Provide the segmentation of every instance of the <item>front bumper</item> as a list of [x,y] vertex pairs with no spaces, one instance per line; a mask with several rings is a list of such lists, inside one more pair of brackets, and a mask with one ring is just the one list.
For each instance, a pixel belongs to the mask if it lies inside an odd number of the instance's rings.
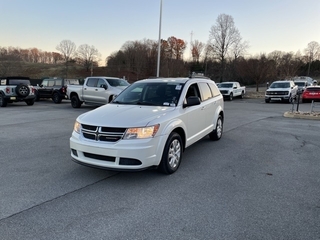
[[125,140],[121,140],[117,142],[100,142],[98,141],[85,139],[79,134],[73,131],[70,141],[71,156],[75,162],[92,167],[114,170],[131,171],[140,170],[159,165],[167,136],[161,136],[153,138],[145,139]]
[[290,99],[290,96],[288,95],[265,95],[265,99],[268,100],[273,100],[278,101],[276,100],[280,101],[279,100],[281,101],[288,100]]

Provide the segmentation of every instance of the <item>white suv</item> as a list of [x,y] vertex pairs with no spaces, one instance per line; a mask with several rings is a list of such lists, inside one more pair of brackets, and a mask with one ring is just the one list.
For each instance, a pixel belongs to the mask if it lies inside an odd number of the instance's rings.
[[274,81],[266,91],[265,94],[265,102],[268,103],[273,100],[278,101],[285,101],[291,103],[296,97],[298,93],[298,86],[291,80],[281,80],[277,81]]
[[183,150],[208,135],[213,140],[218,140],[222,137],[224,117],[224,104],[223,97],[213,80],[202,78],[162,78],[160,79],[149,79],[137,81],[123,91],[110,103],[80,115],[76,120],[70,141],[71,155],[74,161],[87,166],[116,170],[141,170],[151,167],[155,167],[167,174],[171,174],[177,170],[181,162]]

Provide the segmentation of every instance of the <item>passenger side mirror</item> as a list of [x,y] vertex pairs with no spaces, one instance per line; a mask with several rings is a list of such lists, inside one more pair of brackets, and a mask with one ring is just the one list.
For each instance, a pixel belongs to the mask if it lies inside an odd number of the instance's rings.
[[101,88],[104,88],[105,90],[109,87],[105,84],[101,84]]
[[191,96],[187,98],[186,99],[186,103],[183,104],[184,109],[186,107],[188,107],[198,105],[200,105],[201,102],[199,97],[195,96]]

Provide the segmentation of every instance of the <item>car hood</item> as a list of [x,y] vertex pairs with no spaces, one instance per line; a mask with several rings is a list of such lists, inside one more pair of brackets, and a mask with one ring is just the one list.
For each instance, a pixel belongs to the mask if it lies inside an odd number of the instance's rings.
[[102,126],[128,127],[140,127],[147,126],[149,122],[150,122],[158,118],[159,120],[165,117],[168,113],[174,111],[175,107],[149,106],[130,105],[112,104],[107,104],[96,109],[83,114],[79,116],[77,120],[81,123],[84,124]]
[[118,94],[124,90],[124,89],[128,87],[129,86],[118,86],[116,87],[112,87]]
[[217,89],[222,90],[232,90],[232,88],[228,88],[220,87]]

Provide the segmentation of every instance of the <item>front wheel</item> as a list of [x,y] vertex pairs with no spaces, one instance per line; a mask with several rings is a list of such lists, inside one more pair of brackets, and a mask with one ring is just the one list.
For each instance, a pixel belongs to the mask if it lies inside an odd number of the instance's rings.
[[79,99],[77,95],[75,95],[71,97],[71,104],[73,108],[80,108],[80,107],[82,103]]
[[59,93],[55,92],[52,97],[53,102],[57,104],[60,103],[61,103],[62,99]]
[[234,100],[233,99],[233,93],[230,93],[229,98],[230,101]]
[[164,173],[166,174],[170,174],[174,173],[178,169],[182,159],[182,155],[183,149],[182,140],[179,134],[175,132],[172,132],[169,136],[169,137],[165,145],[161,161],[159,166],[159,170]]
[[219,115],[219,116],[216,123],[216,127],[209,135],[210,139],[215,141],[219,140],[222,136],[223,130],[223,120],[221,115]]

